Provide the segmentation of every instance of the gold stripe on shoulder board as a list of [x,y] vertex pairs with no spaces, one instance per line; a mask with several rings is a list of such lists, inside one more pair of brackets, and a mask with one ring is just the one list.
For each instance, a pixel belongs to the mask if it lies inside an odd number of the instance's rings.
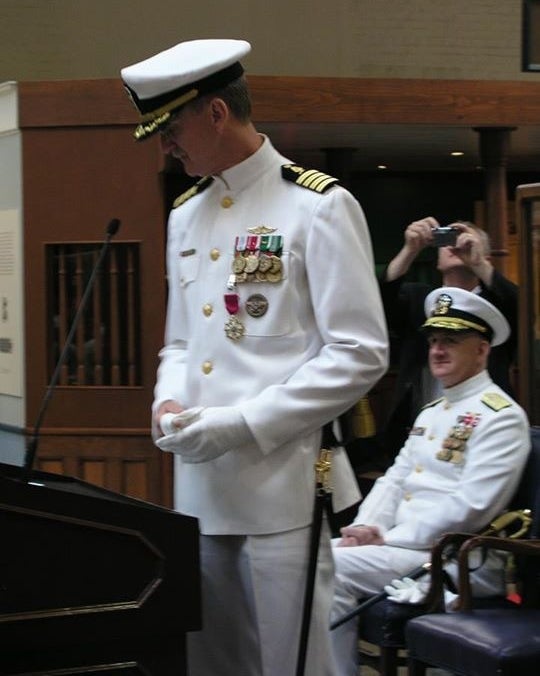
[[494,392],[487,392],[482,396],[481,401],[489,407],[495,411],[499,411],[503,409],[512,405],[510,401],[503,396],[498,393]]
[[282,175],[284,179],[311,190],[319,193],[323,193],[329,188],[338,182],[339,179],[314,169],[305,169],[297,165],[288,164],[281,167]]
[[441,397],[429,402],[422,406],[422,410],[432,407],[444,400],[444,397]]
[[198,181],[192,186],[174,200],[172,209],[174,209],[180,206],[197,194],[201,193],[205,189],[214,181],[213,177],[208,176],[202,178]]

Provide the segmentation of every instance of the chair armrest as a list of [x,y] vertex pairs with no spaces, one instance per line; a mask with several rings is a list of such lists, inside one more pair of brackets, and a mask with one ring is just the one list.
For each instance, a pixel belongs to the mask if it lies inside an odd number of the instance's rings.
[[540,540],[536,539],[524,540],[478,535],[465,540],[461,546],[458,553],[458,575],[459,597],[454,609],[457,610],[470,610],[472,607],[472,591],[470,578],[468,561],[469,553],[474,549],[479,547],[507,551],[511,553],[523,556],[540,556]]
[[430,569],[431,580],[429,589],[424,602],[429,613],[438,612],[444,612],[445,608],[444,599],[444,584],[445,580],[444,571],[444,566],[447,562],[449,558],[454,558],[463,543],[473,537],[474,534],[463,532],[451,532],[443,535],[432,548],[431,553]]
[[[444,612],[445,608],[444,597],[444,585],[445,581],[444,566],[451,558],[457,559],[458,550],[465,541],[475,537],[492,537],[500,543],[502,535],[512,539],[522,537],[528,530],[532,521],[530,510],[526,509],[519,509],[503,513],[495,519],[479,534],[460,532],[452,532],[444,534],[433,547],[431,551],[431,560],[429,568],[431,575],[431,583],[425,601],[428,613],[439,612]],[[498,533],[499,537],[495,537]]]

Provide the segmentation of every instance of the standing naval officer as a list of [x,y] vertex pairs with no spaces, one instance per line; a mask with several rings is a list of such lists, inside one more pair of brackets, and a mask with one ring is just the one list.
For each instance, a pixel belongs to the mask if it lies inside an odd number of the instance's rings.
[[[387,368],[387,332],[374,269],[371,243],[364,215],[358,202],[330,176],[296,166],[274,148],[268,138],[258,133],[250,119],[250,100],[240,61],[251,49],[243,40],[197,40],[183,43],[122,70],[122,79],[143,118],[135,133],[139,141],[159,132],[163,151],[179,159],[188,175],[202,178],[176,200],[169,221],[167,259],[169,290],[165,344],[161,351],[153,409],[154,437],[159,448],[175,454],[175,509],[200,519],[203,629],[188,636],[188,657],[191,676],[294,676],[297,657],[315,487],[315,466],[321,443],[321,428],[349,408],[373,386]],[[321,541],[305,674],[330,676],[333,672],[328,626],[333,587],[333,565],[328,528]],[[335,449],[332,460],[333,508],[338,511],[358,501],[357,485],[343,448]]]
[[[394,463],[376,483],[361,505],[352,524],[341,529],[342,539],[335,542],[336,588],[332,620],[338,620],[356,607],[359,599],[380,592],[395,578],[400,578],[430,560],[430,550],[442,534],[453,531],[476,532],[487,526],[506,507],[516,488],[530,449],[529,425],[524,410],[489,377],[487,365],[490,348],[508,339],[510,328],[502,313],[478,294],[455,287],[442,287],[431,292],[426,298],[423,330],[428,338],[430,370],[443,386],[442,397],[426,405],[417,417],[405,443]],[[357,622],[356,618],[331,631],[338,668],[335,676],[356,676],[358,672],[357,655]],[[504,593],[503,559],[493,555],[472,576],[473,589],[477,597]]]

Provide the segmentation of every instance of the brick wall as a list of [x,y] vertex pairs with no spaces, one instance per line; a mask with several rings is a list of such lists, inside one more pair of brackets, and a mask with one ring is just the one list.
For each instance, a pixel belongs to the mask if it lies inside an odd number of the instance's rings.
[[467,79],[538,79],[538,74],[521,72],[521,0],[323,0],[198,0],[160,0],[158,4],[145,0],[0,0],[0,80],[47,79],[69,79],[117,77],[120,68],[185,39],[200,37],[242,37],[253,43],[254,51],[245,61],[250,73],[265,75],[277,75]]

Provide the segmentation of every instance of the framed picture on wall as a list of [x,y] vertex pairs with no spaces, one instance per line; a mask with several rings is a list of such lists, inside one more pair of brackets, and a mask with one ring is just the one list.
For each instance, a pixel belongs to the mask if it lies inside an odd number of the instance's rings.
[[540,0],[523,0],[522,19],[522,71],[540,71]]

